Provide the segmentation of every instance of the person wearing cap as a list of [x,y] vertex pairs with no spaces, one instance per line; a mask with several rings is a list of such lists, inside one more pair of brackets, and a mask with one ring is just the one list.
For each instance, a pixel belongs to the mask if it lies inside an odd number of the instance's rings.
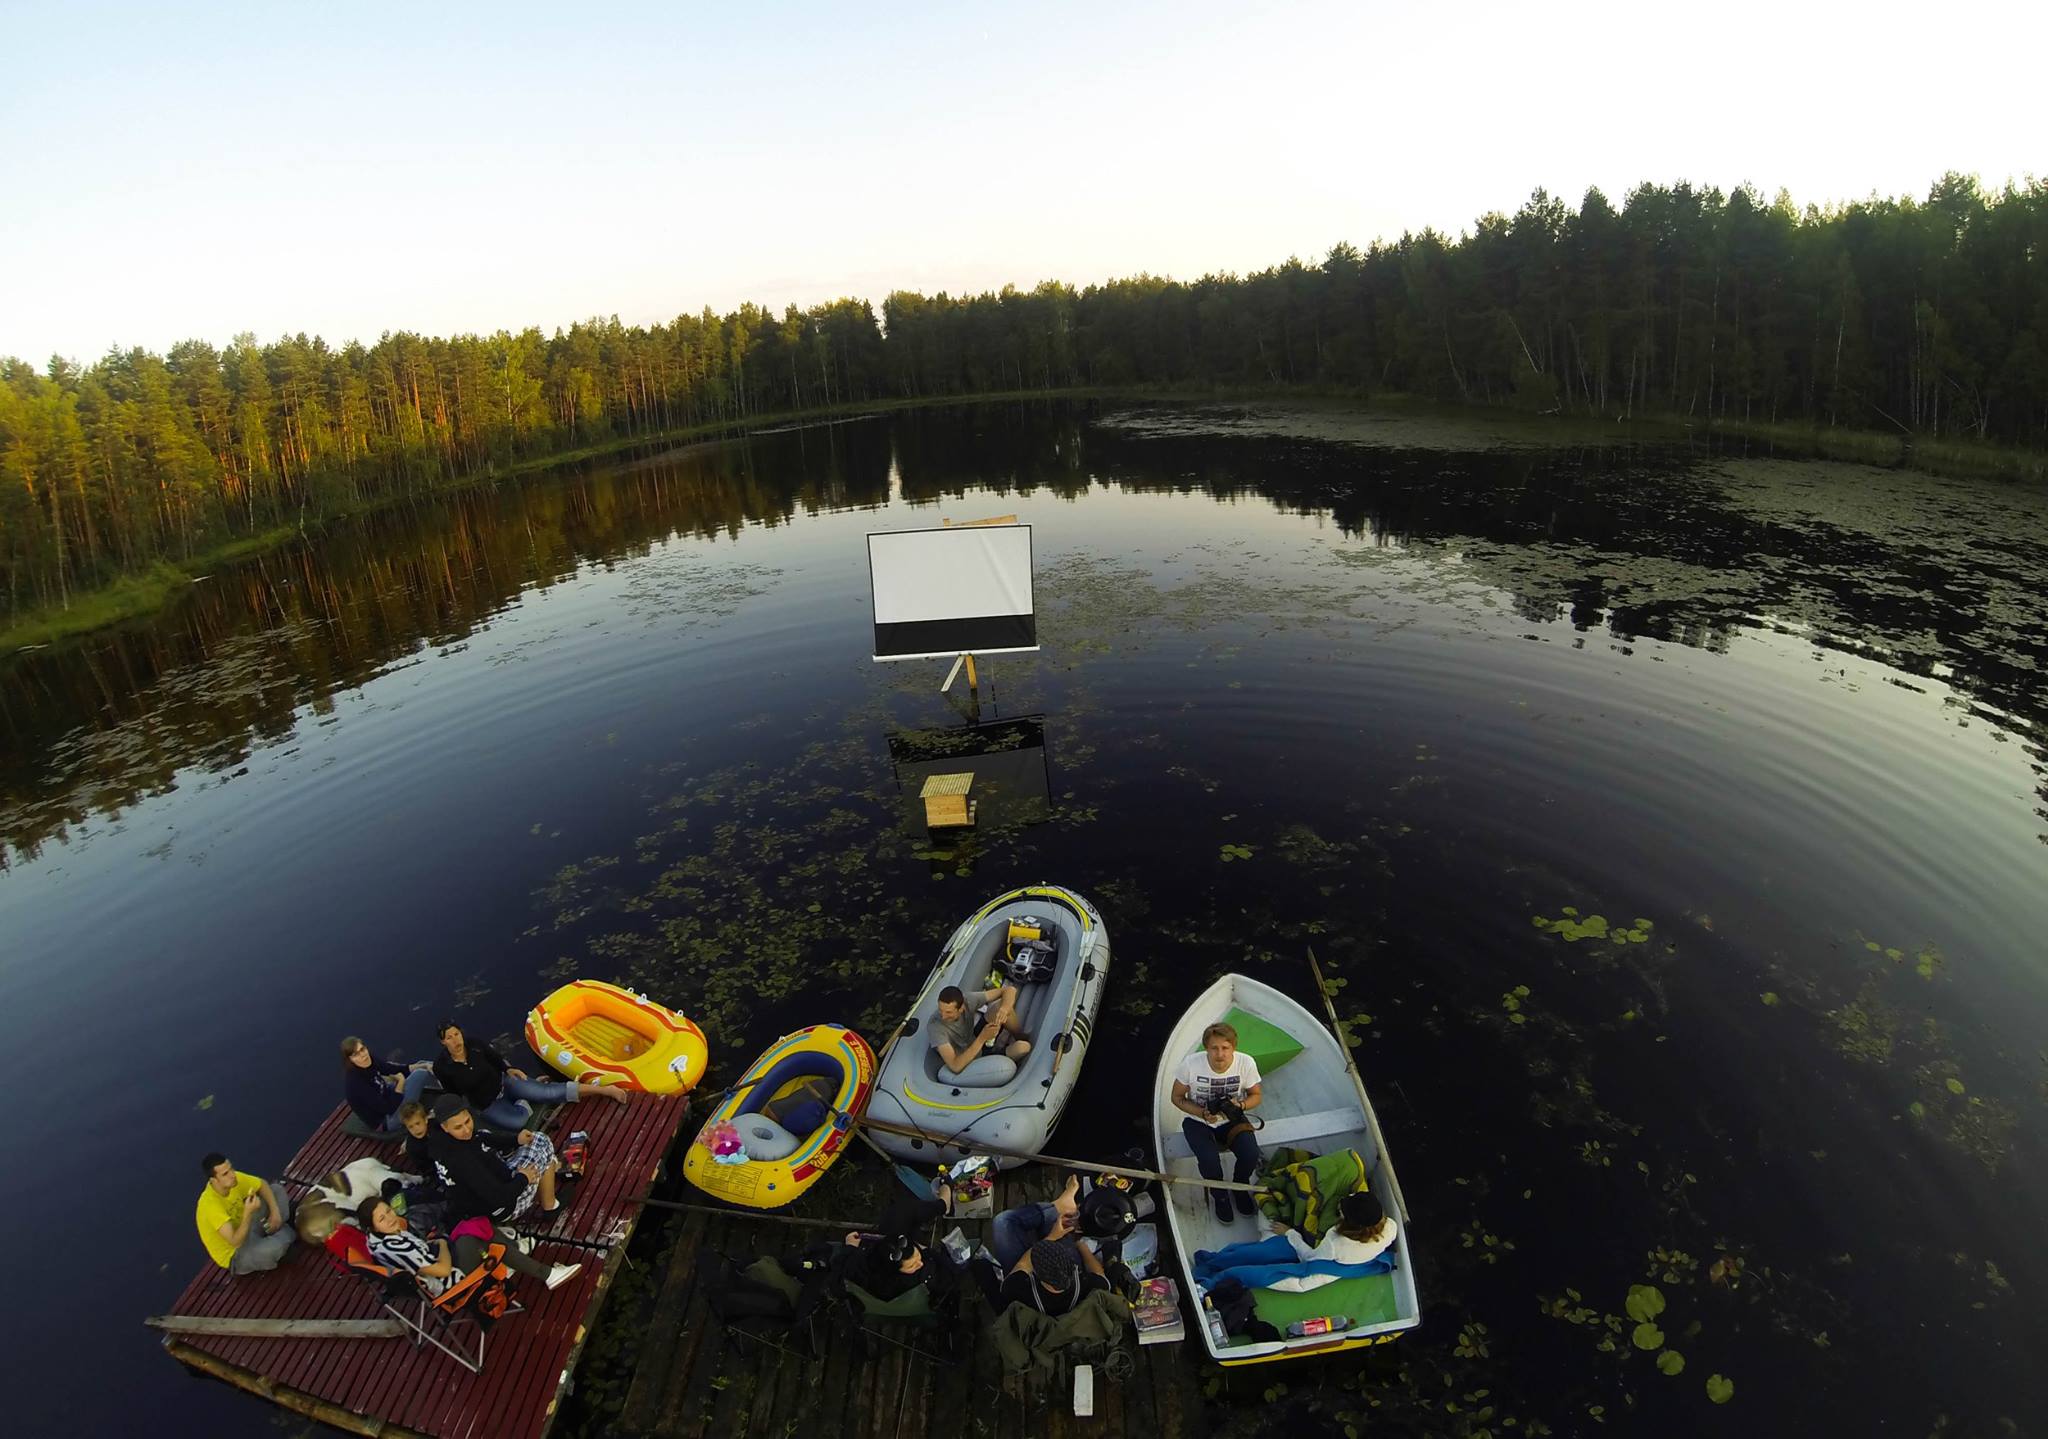
[[443,1019],[436,1028],[443,1053],[431,1064],[435,1081],[445,1091],[465,1098],[481,1126],[508,1134],[522,1130],[532,1116],[531,1102],[573,1103],[596,1094],[620,1104],[628,1102],[628,1091],[620,1088],[563,1081],[532,1080],[524,1071],[508,1066],[490,1045],[470,1042],[453,1020]]
[[880,1301],[894,1300],[922,1284],[930,1290],[934,1304],[958,1286],[958,1274],[949,1255],[917,1243],[913,1235],[950,1211],[951,1188],[942,1183],[933,1197],[920,1198],[899,1191],[887,1202],[874,1232],[857,1231],[846,1234],[846,1243],[857,1251],[848,1262],[845,1278]]
[[433,1130],[428,1139],[428,1156],[448,1195],[450,1221],[479,1216],[511,1222],[537,1204],[543,1215],[557,1212],[562,1202],[556,1188],[559,1165],[551,1140],[543,1133],[524,1129],[511,1139],[479,1129],[469,1104],[459,1095],[445,1092],[432,1107]]
[[1012,1304],[1027,1304],[1050,1316],[1060,1316],[1075,1307],[1090,1293],[1111,1287],[1101,1262],[1087,1246],[1054,1240],[1041,1240],[1034,1244],[1007,1274],[990,1303],[998,1313]]
[[1275,1232],[1285,1236],[1301,1260],[1325,1260],[1348,1265],[1362,1265],[1378,1258],[1394,1243],[1398,1226],[1368,1189],[1345,1195],[1340,1203],[1338,1223],[1327,1230],[1320,1243],[1311,1248],[1298,1232],[1284,1222],[1274,1221],[1272,1225]]
[[997,1261],[1006,1270],[1012,1267],[1040,1240],[1071,1240],[1078,1230],[1078,1175],[1072,1175],[1062,1190],[1049,1202],[1029,1202],[1001,1212],[994,1218],[990,1239],[990,1247]]

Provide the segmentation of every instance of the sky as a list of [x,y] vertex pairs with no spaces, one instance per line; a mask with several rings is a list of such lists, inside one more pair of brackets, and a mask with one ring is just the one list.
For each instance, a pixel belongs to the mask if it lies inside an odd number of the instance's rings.
[[338,344],[394,330],[485,333],[615,314],[631,325],[751,300],[775,308],[902,288],[956,292],[1138,274],[1240,273],[1430,226],[1453,233],[1544,188],[1574,203],[1594,184],[1616,201],[1642,180],[1789,191],[1798,204],[1925,193],[1944,170],[1977,173],[1990,187],[2048,172],[2048,123],[2037,105],[2048,5],[1720,4],[1431,3],[922,5],[666,4],[103,4],[0,3],[0,356],[94,358],[111,348],[308,332]]

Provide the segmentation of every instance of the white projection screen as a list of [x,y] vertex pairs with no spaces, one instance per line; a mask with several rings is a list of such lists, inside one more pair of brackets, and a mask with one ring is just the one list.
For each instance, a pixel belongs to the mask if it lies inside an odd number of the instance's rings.
[[1032,576],[1032,534],[1030,525],[1013,524],[870,533],[868,537],[874,623],[874,660],[880,661],[1033,651],[1037,649]]

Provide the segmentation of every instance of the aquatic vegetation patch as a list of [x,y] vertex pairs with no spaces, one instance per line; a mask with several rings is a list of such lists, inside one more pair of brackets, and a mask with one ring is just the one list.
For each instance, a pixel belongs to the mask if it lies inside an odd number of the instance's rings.
[[1654,926],[1651,920],[1639,918],[1626,925],[1612,925],[1605,916],[1598,914],[1581,917],[1576,906],[1563,906],[1558,917],[1532,916],[1531,921],[1535,928],[1549,932],[1568,943],[1576,943],[1584,939],[1605,940],[1617,945],[1647,943]]

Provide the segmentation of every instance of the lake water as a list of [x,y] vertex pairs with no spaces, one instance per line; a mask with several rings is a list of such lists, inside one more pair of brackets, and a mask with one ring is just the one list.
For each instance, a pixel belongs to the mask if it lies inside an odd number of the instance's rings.
[[[13,1133],[37,1228],[13,1247],[7,1349],[16,1373],[64,1376],[90,1351],[92,1384],[17,1385],[9,1403],[27,1432],[115,1432],[143,1410],[163,1435],[253,1431],[264,1406],[181,1374],[138,1321],[166,1307],[202,1258],[189,1215],[207,1148],[269,1176],[339,1095],[337,1038],[358,1031],[383,1055],[427,1056],[436,1017],[509,1038],[536,997],[570,973],[631,981],[701,1020],[728,1074],[789,1024],[827,1018],[886,1030],[955,922],[994,892],[1041,878],[1075,885],[1102,908],[1119,955],[1097,1044],[1055,1147],[1092,1158],[1145,1138],[1142,1093],[1172,1018],[1215,975],[1240,967],[1314,1004],[1308,948],[1333,976],[1410,1203],[1426,1323],[1376,1359],[1233,1381],[1209,1418],[1219,1430],[1350,1422],[1398,1432],[2026,1433],[2048,1409],[2043,1198],[2048,1016],[2048,498],[2021,490],[1738,453],[1570,444],[1508,422],[1309,408],[1009,407],[855,421],[670,452],[370,520],[213,578],[157,622],[0,667],[0,995],[22,1084]],[[981,718],[1034,718],[973,832],[931,840],[916,817],[915,768],[966,721],[938,663],[871,663],[865,534],[1007,512],[1033,525],[1042,653],[987,660]],[[1656,1284],[1667,1375],[1635,1342],[1628,1290]]]

